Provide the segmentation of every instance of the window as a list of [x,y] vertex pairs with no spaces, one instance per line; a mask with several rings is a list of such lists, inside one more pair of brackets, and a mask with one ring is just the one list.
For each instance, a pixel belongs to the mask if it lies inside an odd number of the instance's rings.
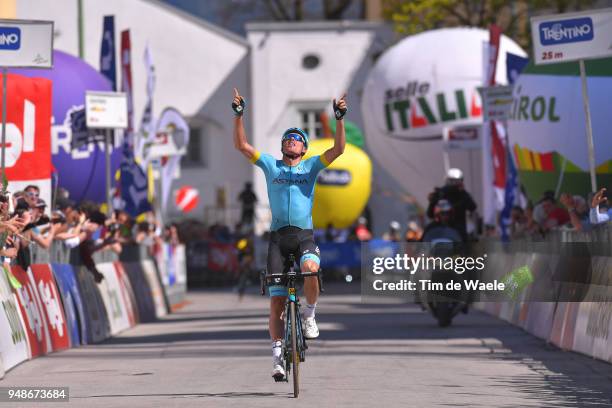
[[323,130],[321,121],[321,117],[322,109],[300,109],[299,112],[301,123],[300,127],[306,131],[310,137],[315,138],[323,136]]
[[310,70],[314,69],[319,66],[320,62],[320,59],[318,55],[313,54],[309,54],[305,56],[304,56],[302,60],[302,67],[305,69]]
[[203,128],[199,126],[192,126],[190,129],[190,134],[189,143],[187,148],[187,152],[182,161],[185,166],[194,167],[207,167],[208,164],[205,155],[207,150],[206,147],[206,135]]

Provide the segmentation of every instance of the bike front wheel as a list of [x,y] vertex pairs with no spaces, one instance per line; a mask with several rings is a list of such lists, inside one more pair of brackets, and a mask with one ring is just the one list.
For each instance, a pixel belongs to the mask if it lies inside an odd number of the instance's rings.
[[299,394],[299,366],[300,358],[298,349],[297,332],[298,318],[296,311],[296,305],[293,301],[290,305],[291,333],[291,354],[293,377],[294,398],[297,398]]

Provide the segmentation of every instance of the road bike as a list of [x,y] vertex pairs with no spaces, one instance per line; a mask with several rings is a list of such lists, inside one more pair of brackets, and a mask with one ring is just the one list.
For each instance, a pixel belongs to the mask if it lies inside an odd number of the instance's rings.
[[299,394],[299,364],[305,361],[305,352],[307,349],[306,339],[303,334],[302,321],[300,317],[300,305],[296,285],[299,280],[307,277],[316,276],[319,284],[319,291],[323,293],[321,268],[316,272],[303,272],[295,270],[295,258],[293,254],[289,255],[288,260],[285,264],[283,273],[271,274],[267,274],[266,271],[262,271],[260,276],[261,286],[261,294],[265,296],[265,289],[267,285],[286,285],[288,290],[284,316],[285,316],[285,327],[282,351],[284,358],[286,374],[284,378],[274,378],[278,382],[283,381],[287,382],[291,372],[293,376],[293,390],[294,398],[297,398]]

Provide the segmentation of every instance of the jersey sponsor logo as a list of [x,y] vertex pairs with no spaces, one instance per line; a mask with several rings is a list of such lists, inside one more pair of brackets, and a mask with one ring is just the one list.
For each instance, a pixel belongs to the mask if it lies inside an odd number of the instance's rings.
[[299,184],[300,185],[307,184],[309,180],[305,179],[298,179],[300,178],[293,179],[289,179],[277,177],[278,178],[273,179],[273,184],[284,184],[295,185]]
[[348,170],[332,169],[323,169],[319,175],[317,181],[318,184],[323,185],[328,185],[341,186],[349,184],[351,180],[351,175]]

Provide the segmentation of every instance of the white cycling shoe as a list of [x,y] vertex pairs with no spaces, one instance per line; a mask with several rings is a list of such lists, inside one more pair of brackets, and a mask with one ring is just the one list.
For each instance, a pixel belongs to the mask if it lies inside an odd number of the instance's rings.
[[273,377],[275,381],[279,382],[280,381],[284,381],[286,374],[284,367],[284,363],[282,358],[273,358],[273,366],[272,377]]
[[304,337],[307,339],[314,339],[318,337],[319,335],[319,330],[318,328],[314,317],[310,317],[312,318],[305,318],[304,321]]

